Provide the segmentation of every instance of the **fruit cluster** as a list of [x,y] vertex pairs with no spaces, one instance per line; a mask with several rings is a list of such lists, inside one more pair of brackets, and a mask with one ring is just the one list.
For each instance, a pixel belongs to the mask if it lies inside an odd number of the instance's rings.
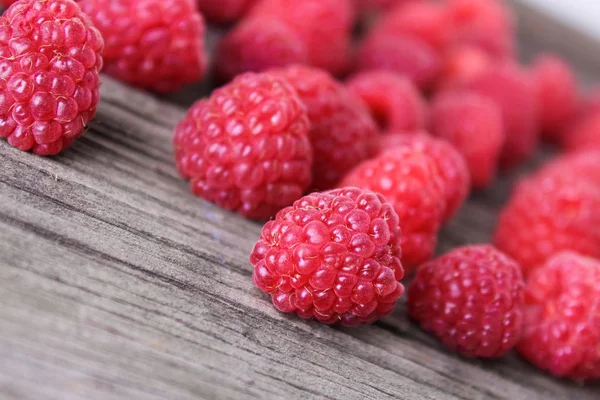
[[[579,381],[600,379],[600,92],[581,94],[572,68],[557,55],[542,54],[525,67],[515,58],[515,17],[501,0],[108,0],[0,0],[7,8],[0,21],[0,135],[14,147],[41,155],[56,155],[81,135],[99,103],[100,70],[136,88],[164,94],[202,80],[209,71],[204,22],[233,25],[216,43],[212,72],[223,85],[192,105],[174,131],[175,164],[195,195],[251,219],[266,222],[250,257],[255,285],[271,297],[276,309],[326,323],[354,326],[373,322],[391,312],[404,291],[403,278],[414,275],[407,288],[408,315],[450,348],[467,357],[496,358],[515,348],[529,361],[553,374]],[[458,212],[472,190],[486,189],[499,172],[507,171],[532,158],[542,139],[565,152],[518,182],[498,221],[492,244],[461,246],[433,260],[439,231]]]

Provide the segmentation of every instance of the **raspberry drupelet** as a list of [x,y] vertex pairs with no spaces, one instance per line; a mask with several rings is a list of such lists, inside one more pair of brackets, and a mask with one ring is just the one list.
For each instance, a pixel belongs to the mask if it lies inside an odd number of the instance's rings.
[[571,252],[564,252],[554,256],[542,267],[532,273],[528,280],[525,292],[525,301],[523,309],[524,321],[523,336],[517,347],[520,354],[534,365],[558,377],[563,377],[579,382],[600,379],[600,261]]
[[392,204],[400,219],[400,225],[403,231],[402,240],[402,263],[408,275],[420,264],[431,258],[437,243],[437,236],[445,211],[444,182],[435,162],[428,154],[409,148],[398,148],[383,152],[375,158],[361,163],[342,180],[340,187],[351,186],[373,191],[383,194],[388,201]]
[[486,52],[475,46],[462,45],[450,49],[444,54],[440,76],[436,84],[437,89],[441,91],[454,88],[459,88],[470,82],[479,74],[483,72],[492,65],[493,59]]
[[248,73],[239,76],[229,84],[214,91],[209,98],[200,100],[192,106],[175,130],[174,143],[177,166],[183,177],[190,180],[192,193],[227,209],[252,219],[265,220],[273,216],[282,208],[300,198],[311,182],[312,151],[308,135],[309,123],[305,107],[292,87],[284,80],[274,75]]
[[12,5],[0,19],[0,137],[6,138],[11,145],[24,151],[30,150],[39,155],[55,155],[67,147],[83,133],[85,125],[94,117],[99,99],[99,71],[102,66],[103,41],[100,34],[73,0],[23,0]]
[[376,155],[378,142],[377,128],[367,109],[361,101],[325,71],[306,66],[292,66],[287,68],[271,70],[270,72],[284,78],[297,92],[300,98],[306,106],[311,126],[309,134],[314,155],[312,188],[316,190],[324,190],[333,188],[357,163]]
[[522,329],[523,278],[518,264],[510,258],[490,245],[474,245],[455,249],[437,259],[420,266],[407,291],[408,298],[407,302],[409,316],[419,322],[424,330],[432,333],[449,348],[466,357],[497,358],[505,354],[516,345],[520,337]]
[[346,84],[349,90],[359,96],[368,107],[372,115],[379,125],[380,130],[384,133],[390,131],[415,131],[425,128],[427,117],[427,105],[425,100],[413,83],[407,78],[388,71],[365,71],[352,77]]
[[207,56],[204,49],[204,23],[201,15],[197,10],[193,0],[110,0],[81,0],[79,3],[82,9],[92,20],[104,37],[106,44],[104,54],[105,72],[122,81],[137,87],[161,93],[175,92],[184,85],[198,81],[205,75],[207,68]]
[[308,195],[278,213],[275,219],[264,225],[261,236],[249,257],[254,268],[253,281],[261,290],[270,295],[276,308],[285,313],[295,312],[301,318],[314,318],[326,324],[340,323],[346,326],[353,326],[370,323],[392,312],[396,302],[405,290],[399,281],[403,276],[403,269],[399,258],[401,254],[400,242],[401,234],[397,216],[393,208],[382,195],[354,188],[344,188]]

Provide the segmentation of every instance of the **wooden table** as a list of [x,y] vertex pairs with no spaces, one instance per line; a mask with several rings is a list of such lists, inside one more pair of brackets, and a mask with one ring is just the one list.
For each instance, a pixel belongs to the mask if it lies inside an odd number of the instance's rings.
[[[399,305],[393,315],[372,326],[350,329],[334,328],[276,312],[268,298],[253,286],[248,256],[261,227],[193,197],[174,167],[171,142],[172,130],[185,111],[179,105],[198,95],[193,88],[173,99],[158,99],[104,77],[98,115],[83,138],[57,157],[43,158],[21,152],[0,141],[0,397],[11,399],[249,399],[253,398],[404,399],[600,399],[600,385],[580,386],[548,377],[513,354],[494,362],[464,360],[444,350],[442,346],[407,320],[404,304]],[[507,195],[514,175],[502,178],[490,189],[473,195],[458,217],[441,234],[440,252],[461,244],[487,241],[495,223],[495,216]]]

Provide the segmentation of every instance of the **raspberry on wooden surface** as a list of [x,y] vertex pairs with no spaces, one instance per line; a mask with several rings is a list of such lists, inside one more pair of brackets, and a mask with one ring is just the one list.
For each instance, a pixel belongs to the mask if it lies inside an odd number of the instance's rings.
[[184,178],[190,180],[191,189],[194,194],[227,209],[252,219],[265,220],[275,215],[280,209],[289,205],[300,198],[311,182],[312,151],[308,135],[310,126],[305,107],[292,87],[284,80],[274,75],[248,73],[239,76],[229,84],[214,91],[209,98],[200,100],[193,105],[175,130],[174,144],[177,167]]
[[561,178],[565,180],[582,180],[594,185],[600,189],[600,149],[596,150],[590,150],[565,154],[552,159],[543,166],[536,174],[538,176],[553,176]]
[[500,214],[493,240],[497,247],[515,259],[521,266],[526,277],[534,270],[545,263],[551,257],[560,252],[569,250],[600,259],[600,189],[591,183],[563,176],[540,175],[522,179],[515,188],[508,203]]
[[483,188],[490,184],[496,175],[500,155],[505,138],[501,112],[492,100],[474,93],[463,92],[442,93],[435,97],[431,106],[430,120],[432,134],[448,141],[464,156],[471,176],[471,183],[474,188]]
[[39,155],[55,155],[67,147],[83,133],[86,124],[94,117],[99,99],[99,71],[102,66],[103,39],[90,20],[73,0],[21,0],[10,7],[0,18],[0,137],[5,138],[13,146],[24,151],[30,150]]
[[372,116],[377,122],[382,132],[393,131],[414,131],[425,128],[427,116],[427,103],[413,83],[407,78],[389,71],[366,71],[355,75],[346,84],[349,90],[359,96],[368,107]]
[[248,12],[257,1],[258,0],[196,0],[198,8],[202,14],[208,21],[216,23],[232,23],[242,18],[246,12]]
[[137,87],[161,93],[173,92],[185,85],[203,79],[207,69],[207,55],[204,48],[204,22],[194,3],[194,0],[81,0],[79,3],[84,11],[92,20],[104,37],[106,45],[104,53],[105,67],[103,71],[122,81]]
[[277,310],[288,313],[294,312],[302,318],[314,318],[326,324],[339,323],[348,326],[370,323],[392,312],[395,304],[404,291],[402,284],[398,281],[403,278],[404,272],[399,258],[401,254],[400,239],[402,235],[397,216],[392,206],[379,194],[354,188],[344,188],[308,195],[278,213],[275,219],[263,226],[261,237],[255,245],[250,256],[250,261],[254,267],[253,282],[264,292],[270,295]]
[[313,149],[314,160],[313,167],[313,182],[311,187],[316,190],[331,189],[359,162],[376,155],[378,142],[377,128],[367,109],[359,99],[325,71],[305,66],[293,66],[285,68],[273,70],[269,72],[280,76],[292,85],[307,108],[308,115],[311,126],[309,135]]
[[355,63],[356,71],[387,70],[407,77],[421,89],[426,90],[431,88],[438,76],[441,66],[440,57],[433,48],[423,41],[415,37],[384,33],[372,32],[361,43],[357,51]]
[[534,365],[558,377],[564,377],[579,382],[600,379],[600,261],[571,252],[564,252],[551,257],[546,264],[532,273],[528,280],[525,292],[525,301],[523,309],[524,323],[523,336],[517,347],[520,354]]
[[592,149],[600,150],[600,113],[585,116],[571,124],[562,136],[564,148],[570,151],[582,151]]
[[392,149],[400,147],[407,147],[411,149],[425,153],[434,160],[440,173],[443,182],[445,199],[445,207],[444,222],[449,221],[453,217],[463,204],[470,191],[470,177],[466,162],[464,158],[454,146],[447,141],[443,139],[436,138],[425,132],[417,133],[396,133],[380,136],[380,147],[383,149]]
[[471,82],[466,85],[467,89],[493,100],[501,111],[506,137],[500,159],[500,165],[505,168],[511,168],[528,159],[533,155],[537,147],[539,133],[537,119],[537,107],[535,93],[532,83],[527,74],[518,66],[512,63],[502,63],[494,65],[474,78]]
[[392,204],[400,219],[400,225],[403,231],[402,240],[402,263],[408,275],[420,264],[431,258],[437,243],[437,236],[445,211],[444,183],[440,172],[431,156],[411,148],[398,148],[383,152],[375,158],[361,163],[342,180],[340,187],[349,186],[370,190],[383,194],[388,201]]
[[487,69],[492,65],[493,59],[485,52],[477,47],[465,45],[449,49],[443,56],[442,68],[441,73],[436,86],[439,90],[443,90],[461,87],[475,79],[475,77]]
[[522,328],[523,278],[518,264],[509,257],[490,245],[473,245],[458,248],[419,267],[415,276],[407,289],[409,316],[419,322],[424,330],[432,333],[449,348],[466,357],[497,358],[507,353],[516,345],[520,337]]
[[573,71],[569,65],[558,56],[550,54],[542,54],[537,56],[530,67],[538,106],[538,118],[543,137],[554,142],[560,142],[560,136],[566,126],[575,115],[579,104],[577,82]]

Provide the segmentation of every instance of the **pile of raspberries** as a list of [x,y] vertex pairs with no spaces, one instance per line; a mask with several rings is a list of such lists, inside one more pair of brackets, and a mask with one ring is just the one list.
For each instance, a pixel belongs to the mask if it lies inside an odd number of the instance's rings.
[[[528,361],[554,375],[582,382],[600,378],[600,90],[580,93],[573,69],[557,55],[541,54],[525,67],[515,58],[515,16],[501,0],[76,0],[0,0],[7,8],[0,20],[0,134],[11,146],[43,156],[56,155],[74,142],[94,117],[100,98],[100,70],[130,85],[162,95],[210,77],[222,86],[194,104],[174,130],[175,164],[195,195],[250,219],[266,222],[250,256],[255,286],[270,296],[277,310],[328,324],[351,326],[371,323],[389,314],[405,291],[409,316],[448,347],[466,357],[497,358],[515,348]],[[452,219],[473,190],[484,190],[498,176],[532,159],[541,140],[553,144],[560,154],[518,182],[499,217],[492,244],[466,245],[433,259],[439,231]],[[211,66],[204,45],[205,21],[230,27],[216,45]]]

